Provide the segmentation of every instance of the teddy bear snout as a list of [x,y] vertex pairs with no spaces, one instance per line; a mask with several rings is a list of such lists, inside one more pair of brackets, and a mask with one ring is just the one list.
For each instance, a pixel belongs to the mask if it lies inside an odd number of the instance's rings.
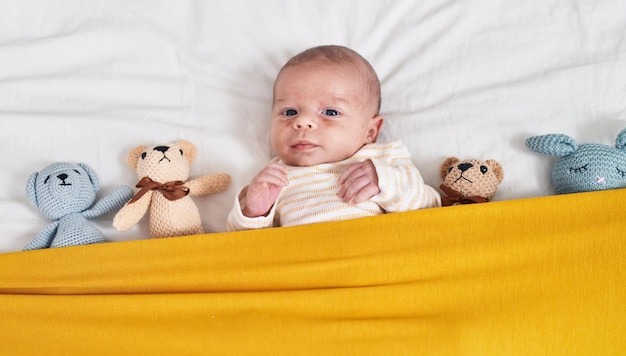
[[159,163],[164,160],[166,160],[169,162],[171,162],[170,158],[167,157],[166,153],[169,149],[171,147],[162,145],[160,146],[155,146],[153,150],[161,152],[163,155],[163,156],[159,161]]
[[57,175],[57,178],[61,180],[61,184],[59,184],[63,186],[66,185],[71,185],[70,183],[66,183],[66,181],[65,181],[68,177],[68,175],[64,173]]
[[463,163],[456,166],[462,171],[460,172],[464,172],[469,169],[473,167],[473,164],[469,163]]

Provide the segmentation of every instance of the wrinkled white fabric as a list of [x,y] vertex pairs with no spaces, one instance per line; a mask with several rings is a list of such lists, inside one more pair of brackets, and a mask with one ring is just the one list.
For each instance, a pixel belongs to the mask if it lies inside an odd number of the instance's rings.
[[[48,223],[25,201],[24,188],[28,175],[55,161],[85,162],[94,168],[101,180],[103,194],[120,184],[134,185],[136,178],[125,162],[126,153],[134,146],[186,139],[199,146],[191,174],[230,173],[234,181],[227,191],[196,199],[207,232],[224,230],[227,215],[239,188],[249,181],[272,157],[268,135],[273,79],[285,60],[306,48],[322,44],[342,44],[357,50],[372,63],[382,83],[382,114],[385,118],[380,141],[403,140],[426,183],[436,188],[440,184],[439,167],[446,157],[497,159],[506,173],[494,201],[555,194],[550,179],[553,160],[525,149],[525,138],[546,133],[565,133],[580,142],[611,143],[626,124],[626,3],[622,0],[534,0],[515,2],[500,0],[435,1],[321,0],[266,0],[262,1],[146,0],[74,1],[66,0],[4,0],[0,14],[0,134],[4,163],[0,175],[0,252],[18,251]],[[118,233],[111,227],[111,215],[93,220],[111,241],[148,237],[147,220],[125,233]]]

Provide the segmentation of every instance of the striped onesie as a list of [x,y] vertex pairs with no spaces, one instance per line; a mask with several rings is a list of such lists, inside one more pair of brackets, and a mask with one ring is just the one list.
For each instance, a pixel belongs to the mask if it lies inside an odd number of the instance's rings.
[[[351,157],[343,161],[303,167],[287,166],[289,185],[282,189],[276,202],[267,216],[250,218],[243,215],[241,207],[245,205],[246,186],[240,191],[227,221],[227,230],[231,231],[282,226],[288,226],[351,219],[387,213],[421,209],[440,206],[440,195],[436,190],[425,184],[421,175],[411,160],[407,149],[399,140],[383,144],[375,143],[365,145]],[[368,200],[356,205],[344,202],[338,195],[341,186],[336,182],[341,174],[349,165],[371,159],[375,167],[381,192]],[[276,157],[273,162],[281,163]]]

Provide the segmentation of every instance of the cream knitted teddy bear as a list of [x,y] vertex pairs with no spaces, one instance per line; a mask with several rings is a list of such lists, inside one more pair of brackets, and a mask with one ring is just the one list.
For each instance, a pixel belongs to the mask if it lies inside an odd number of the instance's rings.
[[149,218],[150,236],[156,238],[200,234],[204,233],[199,212],[191,197],[210,194],[222,191],[229,186],[231,179],[229,175],[224,173],[212,174],[189,180],[190,166],[196,155],[196,147],[191,142],[185,141],[150,147],[143,145],[136,146],[127,154],[127,162],[130,167],[135,170],[140,181],[136,185],[140,190],[133,198],[124,205],[114,217],[113,226],[120,232],[126,231],[134,225],[150,210]]

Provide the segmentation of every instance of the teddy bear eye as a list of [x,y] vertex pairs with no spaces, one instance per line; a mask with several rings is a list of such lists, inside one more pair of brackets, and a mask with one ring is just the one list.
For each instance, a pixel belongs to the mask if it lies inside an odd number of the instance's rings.
[[48,180],[49,182],[50,176],[49,174],[45,179],[44,182],[44,184],[47,184]]
[[586,164],[580,167],[570,167],[569,170],[570,173],[582,173],[588,170],[588,164]]
[[72,170],[77,173],[78,175],[82,175],[81,174],[78,170],[74,169]]
[[626,170],[622,170],[618,167],[616,167],[617,170],[620,175],[621,173],[622,178],[625,178],[626,176]]
[[181,156],[185,155],[183,154],[183,150],[181,149],[179,149]]
[[141,159],[145,159],[147,155],[146,151],[145,153],[144,151],[141,155]]
[[488,168],[486,166],[482,165],[480,166],[480,170],[482,174],[486,174],[488,170]]
[[453,170],[453,166],[450,166],[447,171],[449,173]]

